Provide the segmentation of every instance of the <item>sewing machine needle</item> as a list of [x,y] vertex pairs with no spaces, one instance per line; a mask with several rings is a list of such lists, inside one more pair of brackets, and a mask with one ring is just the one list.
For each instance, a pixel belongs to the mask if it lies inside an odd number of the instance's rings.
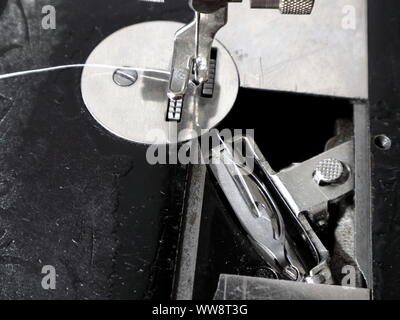
[[196,25],[195,30],[195,56],[193,68],[194,68],[194,79],[197,83],[198,81],[198,63],[199,59],[200,31],[200,13],[196,11],[195,16]]

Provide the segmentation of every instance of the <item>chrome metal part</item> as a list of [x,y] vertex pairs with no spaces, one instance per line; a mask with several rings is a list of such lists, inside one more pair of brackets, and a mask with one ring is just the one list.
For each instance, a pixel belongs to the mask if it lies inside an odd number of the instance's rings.
[[203,97],[213,98],[212,97],[214,93],[215,83],[216,70],[217,64],[218,51],[214,49],[212,49],[210,61],[209,66],[209,76],[207,81],[203,83],[202,88],[202,92],[201,93]]
[[282,14],[291,14],[302,15],[307,14],[305,15],[311,14],[312,10],[314,6],[314,0],[251,0],[251,8],[256,8],[279,9]]
[[[194,21],[176,32],[174,43],[174,52],[172,61],[170,81],[168,91],[169,105],[174,104],[174,101],[179,101],[183,100],[188,88],[189,81],[196,85],[200,85],[209,80],[209,72],[211,68],[211,47],[216,34],[227,22],[228,12],[228,2],[241,2],[241,0],[190,0],[191,6],[195,12],[195,17]],[[281,0],[277,5],[282,14],[310,14],[314,4],[314,0]],[[168,109],[167,116],[167,121],[181,121],[181,112],[177,113],[172,113]],[[210,88],[206,91],[213,92]],[[267,1],[270,5],[272,1]]]
[[210,59],[211,49],[216,33],[227,23],[227,6],[218,9],[214,12],[208,13],[202,13],[196,14],[196,18],[193,22],[177,31],[174,42],[174,49],[172,61],[170,82],[169,84],[168,97],[173,100],[181,99],[185,96],[189,82],[194,79],[197,84],[201,84],[208,80],[208,74]]
[[[307,214],[313,222],[317,222],[322,219],[327,219],[328,215],[328,204],[339,200],[354,190],[354,145],[353,141],[349,141],[325,152],[303,163],[294,165],[278,173],[270,172],[271,176],[279,190],[287,200],[293,211],[298,215],[303,212]],[[319,186],[313,179],[313,175],[315,178],[315,170],[327,159],[335,159],[335,164],[338,160],[349,172],[347,180],[341,184],[330,184]],[[325,176],[327,180],[338,177],[335,172],[335,177],[331,176]]]
[[250,0],[244,0],[243,3],[237,3],[229,4],[228,21],[227,25],[218,32],[218,37],[224,44],[232,55],[238,67],[242,87],[269,90],[312,94],[329,96],[368,99],[367,22],[367,5],[365,0],[316,0],[311,16],[289,16],[283,15],[277,10],[249,10]]
[[270,279],[221,274],[214,298],[216,300],[371,300],[371,291],[367,289],[358,289],[339,286],[302,283],[298,282]]
[[336,184],[342,181],[347,174],[347,169],[345,165],[340,161],[336,159],[332,158],[328,158],[320,161],[317,166],[314,173],[314,179],[317,184],[321,186],[331,185]]
[[317,236],[303,214],[288,213],[295,219],[301,233],[301,237],[312,247],[317,258],[315,266],[309,271],[300,261],[305,260],[291,247],[290,236],[286,234],[286,229],[280,208],[275,201],[274,197],[265,183],[264,179],[266,178],[273,182],[272,175],[272,170],[268,164],[253,140],[249,138],[239,137],[234,139],[235,146],[238,140],[246,144],[245,149],[251,151],[251,157],[263,170],[264,176],[260,176],[250,169],[239,164],[241,156],[234,153],[227,144],[213,148],[211,166],[213,173],[241,223],[261,255],[283,278],[300,281],[311,281],[329,284],[333,283],[330,270],[328,265],[329,253]]
[[128,87],[134,85],[138,78],[138,74],[137,70],[120,68],[116,70],[115,71],[113,75],[113,79],[116,84],[122,87]]
[[[251,150],[253,158],[261,167],[265,174],[264,178],[258,176],[253,172],[240,166],[234,159],[240,159],[240,156],[233,155],[228,146],[213,148],[213,158],[218,160],[210,165],[214,174],[240,221],[257,247],[260,248],[266,259],[278,272],[291,267],[294,259],[286,258],[292,263],[285,266],[285,259],[277,259],[283,247],[286,253],[291,252],[291,248],[286,248],[289,242],[276,237],[276,229],[272,223],[271,217],[275,216],[279,230],[285,231],[283,220],[279,209],[264,183],[264,179],[271,181],[297,220],[298,224],[302,226],[303,237],[308,238],[318,255],[318,264],[310,270],[308,274],[304,274],[304,269],[297,267],[306,282],[332,284],[333,280],[328,263],[330,258],[328,251],[315,233],[306,216],[316,223],[328,215],[328,204],[332,201],[338,201],[354,190],[354,178],[351,170],[354,166],[353,141],[346,142],[320,155],[301,164],[297,164],[278,173],[274,172],[254,142],[249,138],[240,137],[235,140],[243,140],[246,144],[246,150]],[[349,173],[347,181],[341,184],[320,186],[316,184],[313,178],[316,168],[324,172],[322,164],[327,159],[334,159],[343,165],[343,171],[339,170],[342,177],[347,167]],[[260,201],[260,189],[264,197],[264,202]],[[226,157],[216,157],[218,153],[223,153]],[[259,220],[260,217],[269,217],[269,219]],[[328,178],[338,178],[330,174]],[[280,236],[286,237],[284,232]],[[285,272],[287,276],[291,272]]]
[[173,100],[169,99],[168,111],[167,116],[167,120],[170,121],[181,121],[182,115],[183,99]]
[[[218,41],[214,41],[213,45],[218,51],[218,61],[216,73],[214,93],[212,98],[201,97],[200,90],[194,91],[191,87],[185,98],[183,106],[185,110],[180,123],[166,122],[167,95],[169,76],[169,71],[173,49],[174,33],[184,25],[175,22],[157,21],[137,24],[118,31],[107,38],[94,49],[87,61],[88,66],[84,68],[81,83],[82,95],[86,106],[92,115],[102,126],[115,135],[130,141],[147,144],[163,144],[181,142],[197,137],[201,128],[207,130],[216,126],[230,111],[236,99],[239,86],[239,79],[236,67],[230,55]],[[114,70],[122,68],[130,67],[138,72],[138,79],[134,85],[127,87],[118,86],[113,81]],[[96,67],[92,65],[105,65]]]
[[304,277],[305,271],[302,265],[294,265],[293,261],[298,261],[294,256],[290,257],[288,253],[293,252],[290,248],[281,212],[265,186],[255,176],[249,175],[240,168],[236,162],[231,150],[226,145],[212,149],[212,160],[210,166],[219,184],[224,192],[243,227],[247,232],[250,239],[258,250],[260,254],[274,269],[277,272],[287,279],[295,281],[301,281]]

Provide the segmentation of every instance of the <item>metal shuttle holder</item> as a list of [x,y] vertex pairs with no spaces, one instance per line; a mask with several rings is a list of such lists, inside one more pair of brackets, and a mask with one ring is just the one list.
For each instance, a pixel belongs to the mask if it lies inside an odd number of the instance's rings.
[[[255,162],[255,168],[261,169],[261,173],[250,172],[243,164],[245,159],[242,155],[237,153],[225,143],[213,149],[210,167],[217,181],[248,236],[260,254],[276,273],[278,278],[302,282],[318,284],[333,284],[332,276],[329,267],[329,253],[314,231],[313,227],[320,227],[328,218],[328,207],[329,203],[338,201],[354,190],[354,180],[352,172],[354,172],[353,141],[347,142],[323,153],[318,156],[277,173],[270,166],[252,139],[241,137],[234,139],[234,146],[243,144],[246,150],[251,150],[251,156]],[[276,200],[276,194],[281,198],[290,213],[298,225],[302,237],[308,241],[317,258],[315,267],[307,270],[301,262],[301,258],[294,251],[290,243],[291,236],[287,235],[282,211],[278,207]],[[316,171],[321,168],[320,164],[327,159],[334,159],[343,164],[343,173],[347,172],[341,179],[329,184],[321,185],[319,180],[315,179]],[[276,193],[270,192],[272,186]]]

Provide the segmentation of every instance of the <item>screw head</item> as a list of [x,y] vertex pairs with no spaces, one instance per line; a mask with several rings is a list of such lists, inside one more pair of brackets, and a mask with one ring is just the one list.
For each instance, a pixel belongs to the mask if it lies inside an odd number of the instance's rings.
[[113,75],[113,81],[118,85],[122,87],[128,87],[133,85],[138,79],[138,74],[136,70],[130,69],[126,69],[122,68],[115,70],[115,71]]
[[345,177],[346,173],[346,168],[342,162],[334,158],[324,159],[324,160],[320,161],[315,170],[314,175],[314,179],[317,184],[321,186],[335,184],[340,182]]
[[379,135],[377,136],[376,136],[374,141],[376,146],[380,149],[385,150],[389,150],[392,146],[392,141],[388,136],[384,135]]

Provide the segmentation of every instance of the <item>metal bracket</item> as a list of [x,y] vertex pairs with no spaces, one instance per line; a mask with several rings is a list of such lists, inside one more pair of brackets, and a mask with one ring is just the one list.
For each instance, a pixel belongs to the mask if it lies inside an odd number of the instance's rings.
[[[329,218],[328,207],[329,203],[336,202],[354,190],[354,145],[353,141],[349,141],[338,146],[300,164],[296,164],[278,173],[274,173],[267,163],[265,165],[269,169],[272,178],[279,190],[288,202],[294,212],[298,215],[305,212],[314,223],[323,223]],[[321,184],[317,177],[322,174],[326,174],[327,183]]]
[[[233,140],[236,147],[238,142],[246,144],[246,150],[251,150],[251,156],[261,168],[262,173],[251,172],[242,164],[243,156],[226,144],[212,149],[213,159],[210,166],[217,180],[241,223],[255,246],[268,263],[279,273],[289,279],[311,283],[321,283],[330,284],[334,282],[328,265],[329,253],[318,237],[309,223],[306,215],[312,218],[319,219],[328,215],[328,204],[333,201],[337,201],[355,189],[353,174],[354,170],[353,141],[347,142],[301,164],[297,164],[278,173],[274,172],[252,139],[240,137]],[[309,269],[300,261],[304,260],[294,251],[290,241],[291,235],[287,234],[282,217],[282,206],[277,205],[274,195],[274,187],[278,196],[284,200],[284,206],[290,208],[289,215],[295,217],[296,224],[300,227],[303,239],[310,244],[309,248],[316,253],[316,263],[313,268]],[[294,274],[289,271],[294,269],[298,274]]]
[[227,7],[223,7],[212,13],[199,13],[197,18],[193,22],[179,30],[175,36],[175,44],[172,62],[171,75],[169,87],[168,96],[171,100],[183,99],[187,89],[187,86],[192,75],[192,70],[194,70],[196,82],[202,83],[208,80],[209,63],[212,45],[216,33],[227,23]]

